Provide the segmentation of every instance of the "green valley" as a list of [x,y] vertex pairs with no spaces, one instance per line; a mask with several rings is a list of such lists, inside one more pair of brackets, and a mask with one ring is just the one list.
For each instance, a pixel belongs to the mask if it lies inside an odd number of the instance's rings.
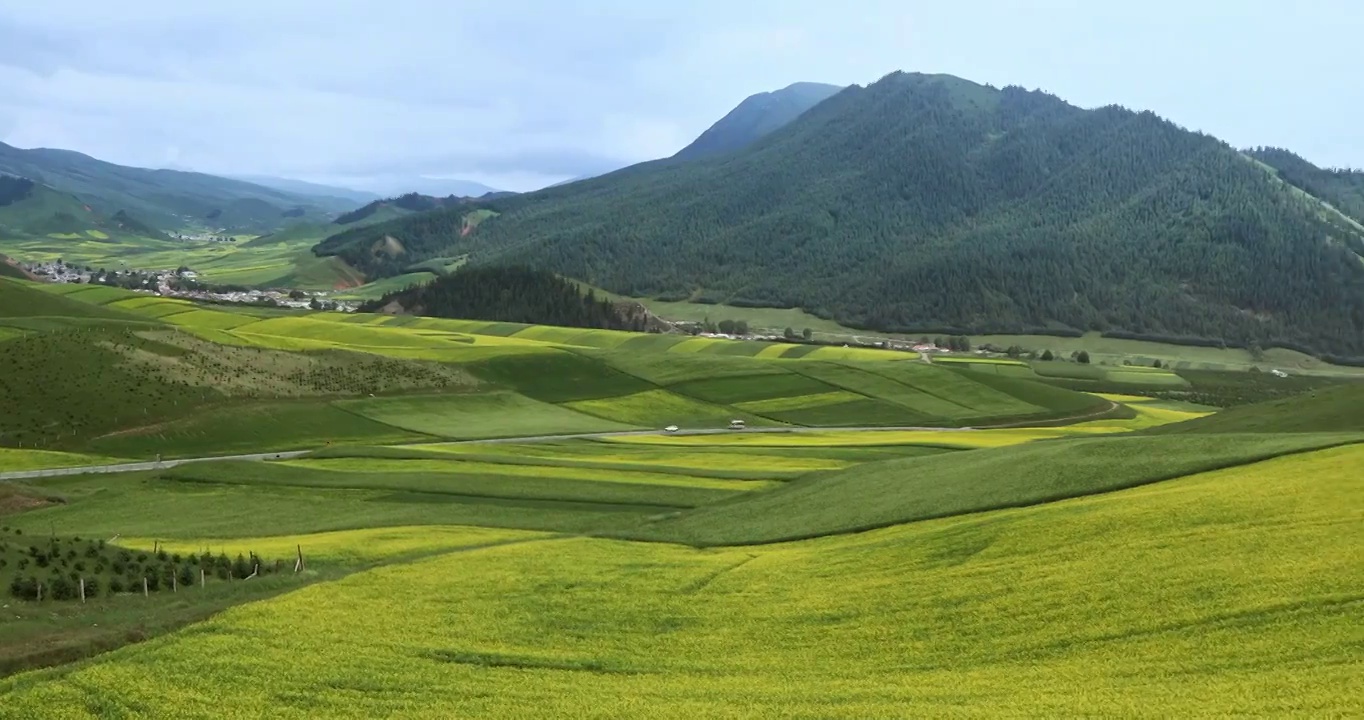
[[[1364,174],[1353,120],[1351,8],[1319,12],[999,3],[865,7],[661,4],[602,7],[415,2],[398,13],[344,3],[90,8],[77,3],[18,4],[0,13],[0,594],[0,718],[784,718],[1364,717],[1364,673]],[[919,68],[968,69],[979,79],[900,71],[857,85],[908,51]],[[1112,103],[1157,99],[1165,115]],[[1014,84],[1047,82],[1067,99]]]
[[[1006,702],[1023,714],[1081,714],[1137,705],[1162,712],[1347,714],[1359,575],[1361,427],[1354,381],[1339,375],[1330,393],[1224,411],[1169,399],[1075,391],[1034,363],[972,356],[924,362],[914,353],[471,320],[206,307],[129,291],[0,280],[3,422],[0,439],[0,586],[13,619],[0,627],[0,717],[31,717],[59,704],[93,717],[122,706],[193,718],[223,715],[207,698],[233,686],[233,712],[342,716],[512,714],[529,698],[558,714],[719,715],[741,702],[761,715],[888,716],[908,702],[935,714],[963,704]],[[1138,386],[1190,393],[1203,381],[1148,368],[1166,379]],[[69,470],[128,462],[149,463],[115,474]],[[265,452],[260,461],[211,458]],[[148,662],[175,672],[146,676]],[[1084,668],[1083,692],[1067,679]]]

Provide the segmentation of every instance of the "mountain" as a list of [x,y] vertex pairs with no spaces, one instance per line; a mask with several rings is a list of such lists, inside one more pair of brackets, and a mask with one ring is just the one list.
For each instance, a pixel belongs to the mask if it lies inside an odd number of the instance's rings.
[[81,236],[86,239],[107,240],[125,237],[166,238],[165,234],[121,210],[110,216],[106,216],[87,205],[76,196],[58,191],[28,179],[0,174],[0,237],[38,237],[58,235]]
[[748,97],[691,143],[672,157],[677,159],[690,160],[730,153],[748,146],[762,137],[788,124],[806,111],[844,89],[839,86],[816,83],[800,82],[777,91],[760,93]]
[[290,193],[315,197],[336,198],[352,204],[362,204],[381,199],[380,195],[372,192],[287,178],[256,175],[231,176],[238,180]]
[[349,183],[366,191],[372,192],[381,197],[391,197],[414,193],[435,197],[480,197],[489,193],[501,193],[502,191],[474,181],[445,178],[436,178],[419,175],[388,174],[379,176],[351,179]]
[[1274,169],[1277,175],[1286,182],[1328,203],[1343,214],[1358,223],[1364,223],[1364,170],[1348,169],[1321,169],[1288,150],[1262,147],[1247,151],[1248,155]]
[[737,153],[687,161],[654,161],[581,182],[475,205],[500,215],[464,232],[465,208],[442,209],[329,237],[314,252],[339,255],[369,276],[392,275],[427,257],[467,256],[472,265],[525,263],[628,296],[802,309],[856,327],[893,331],[1011,332],[1101,330],[1141,335],[1213,338],[1236,344],[1281,345],[1334,355],[1364,355],[1364,233],[1266,167],[1211,136],[1187,131],[1151,113],[1112,107],[1084,110],[1042,92],[984,86],[950,76],[895,73],[869,86],[848,88]]
[[[352,225],[361,221],[376,222],[376,218],[385,220],[443,208],[451,208],[468,207],[478,199],[452,196],[442,198],[414,193],[408,193],[397,197],[375,200],[355,210],[340,215],[332,222],[336,225]],[[483,198],[489,200],[499,197],[499,193],[490,193]]]
[[0,143],[0,173],[27,178],[56,191],[74,196],[94,211],[110,216],[120,211],[130,213],[156,228],[174,230],[194,225],[252,230],[269,230],[296,218],[320,218],[351,209],[357,204],[350,200],[287,192],[240,181],[199,173],[169,170],[155,170],[120,166],[71,151],[47,149],[21,149]]

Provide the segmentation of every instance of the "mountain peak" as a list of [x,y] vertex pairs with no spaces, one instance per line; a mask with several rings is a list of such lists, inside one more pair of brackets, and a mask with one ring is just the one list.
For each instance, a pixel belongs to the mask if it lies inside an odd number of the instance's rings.
[[842,90],[841,86],[810,82],[797,82],[779,90],[759,93],[748,97],[690,144],[674,155],[674,159],[692,160],[735,152],[787,124],[811,108]]

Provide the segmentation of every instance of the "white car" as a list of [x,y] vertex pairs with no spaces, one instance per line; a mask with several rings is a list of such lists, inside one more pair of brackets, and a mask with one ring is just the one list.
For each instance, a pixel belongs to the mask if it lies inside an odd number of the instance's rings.
[[678,431],[679,427],[675,425],[671,425],[664,428],[665,432],[674,433]]

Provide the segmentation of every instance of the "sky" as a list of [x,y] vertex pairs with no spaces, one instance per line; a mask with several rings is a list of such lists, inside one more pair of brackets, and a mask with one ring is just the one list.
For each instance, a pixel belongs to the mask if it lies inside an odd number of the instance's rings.
[[185,0],[0,0],[0,141],[20,147],[60,147],[126,165],[191,169],[218,174],[283,176],[384,192],[413,178],[460,178],[518,192],[673,154],[747,96],[802,81],[866,85],[895,70],[949,73],[984,83],[1043,89],[1084,108],[1113,104],[1148,110],[1239,146],[1284,146],[1320,165],[1364,167],[1364,95],[1355,48],[1364,26],[1364,4],[1353,0],[959,0],[953,3],[915,0],[651,0],[240,0],[202,3]]

